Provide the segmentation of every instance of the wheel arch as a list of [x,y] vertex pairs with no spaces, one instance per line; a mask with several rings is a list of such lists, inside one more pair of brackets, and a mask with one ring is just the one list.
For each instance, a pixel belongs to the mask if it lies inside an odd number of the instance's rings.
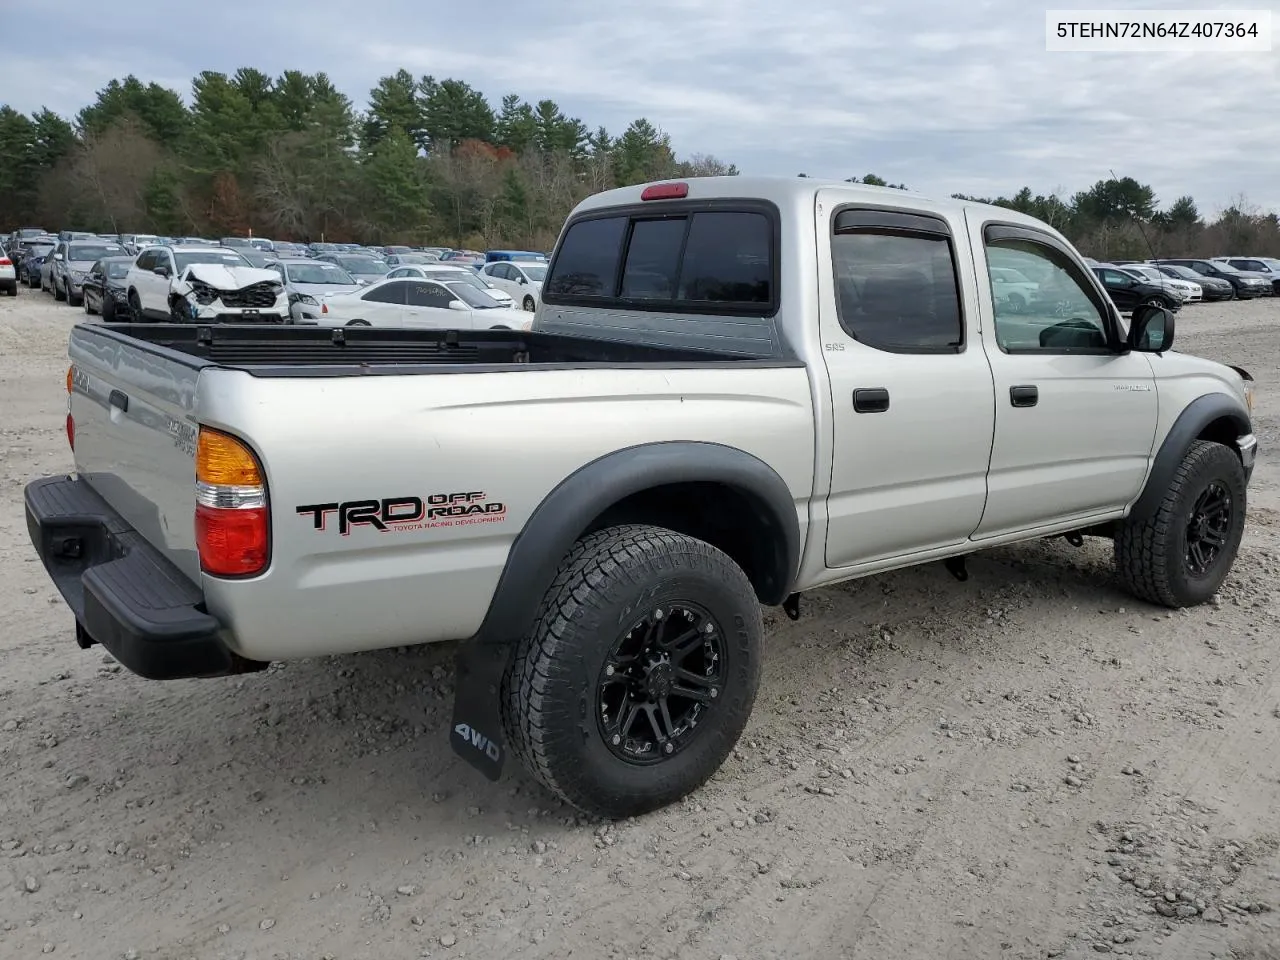
[[604,527],[624,523],[648,523],[704,539],[723,550],[743,568],[763,604],[779,604],[788,595],[799,566],[801,536],[793,498],[783,479],[764,461],[735,447],[701,441],[669,441],[633,446],[607,454],[577,469],[552,490],[534,511],[513,544],[477,638],[495,643],[515,639],[527,630],[563,556],[579,538]]
[[1130,516],[1140,521],[1154,515],[1178,468],[1194,441],[1205,440],[1220,443],[1240,455],[1236,440],[1252,432],[1251,421],[1247,410],[1238,399],[1225,393],[1213,393],[1200,396],[1189,404],[1178,417],[1161,444],[1141,493],[1130,512]]

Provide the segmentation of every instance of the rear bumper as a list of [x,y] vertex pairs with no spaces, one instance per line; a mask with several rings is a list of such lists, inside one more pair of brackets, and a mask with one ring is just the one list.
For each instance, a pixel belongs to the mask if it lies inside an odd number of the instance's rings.
[[248,661],[234,654],[221,639],[221,623],[205,611],[202,591],[114,511],[83,479],[58,475],[34,481],[25,487],[25,507],[29,536],[44,565],[77,620],[76,639],[83,648],[100,643],[125,667],[148,680],[222,676],[262,669],[266,664]]

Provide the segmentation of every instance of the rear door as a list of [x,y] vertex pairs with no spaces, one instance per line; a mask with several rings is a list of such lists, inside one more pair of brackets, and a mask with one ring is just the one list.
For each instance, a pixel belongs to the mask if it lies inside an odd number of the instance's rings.
[[991,371],[984,351],[971,257],[962,256],[965,221],[924,209],[915,214],[840,203],[839,195],[820,191],[817,209],[820,330],[833,401],[834,444],[826,544],[828,568],[849,568],[963,543],[980,523],[986,499],[988,466],[994,427],[994,391]]
[[394,327],[402,326],[405,321],[406,298],[410,282],[406,280],[393,280],[367,291],[359,297],[357,309],[360,316],[353,319],[363,319],[372,325]]

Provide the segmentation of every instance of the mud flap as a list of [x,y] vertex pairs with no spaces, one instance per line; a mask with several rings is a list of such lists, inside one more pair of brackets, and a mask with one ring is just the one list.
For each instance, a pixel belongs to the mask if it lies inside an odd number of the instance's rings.
[[501,682],[511,651],[511,644],[469,640],[459,644],[455,660],[456,673],[454,705],[450,736],[450,742],[455,753],[491,780],[496,781],[501,777],[507,750],[503,737],[501,713]]

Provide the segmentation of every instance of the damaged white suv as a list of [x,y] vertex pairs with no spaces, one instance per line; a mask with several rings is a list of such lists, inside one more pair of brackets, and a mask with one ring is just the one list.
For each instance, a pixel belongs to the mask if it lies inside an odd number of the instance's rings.
[[233,249],[218,247],[174,246],[151,246],[139,253],[126,278],[127,297],[134,321],[236,323],[255,322],[290,323],[288,295],[279,275],[270,269],[257,268]]

